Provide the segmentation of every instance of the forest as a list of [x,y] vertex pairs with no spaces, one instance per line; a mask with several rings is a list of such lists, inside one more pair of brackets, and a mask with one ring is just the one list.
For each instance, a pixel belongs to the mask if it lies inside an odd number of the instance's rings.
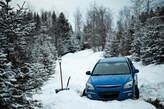
[[33,12],[32,10],[25,7],[26,1],[22,4],[18,4],[17,8],[13,8],[10,4],[11,0],[0,0],[0,105],[1,109],[31,109],[42,106],[37,100],[30,99],[34,91],[40,90],[41,86],[55,73],[56,61],[59,57],[63,56],[68,53],[73,53],[82,50],[91,49],[95,52],[99,51],[103,51],[105,57],[131,56],[133,61],[141,61],[143,65],[156,64],[164,64],[164,2],[160,0],[155,1],[151,0],[130,0],[132,6],[127,6],[120,10],[118,20],[115,27],[113,24],[113,17],[111,7],[105,7],[92,2],[85,15],[77,8],[74,15],[74,25],[71,24],[63,11],[56,15],[56,10],[50,11]]

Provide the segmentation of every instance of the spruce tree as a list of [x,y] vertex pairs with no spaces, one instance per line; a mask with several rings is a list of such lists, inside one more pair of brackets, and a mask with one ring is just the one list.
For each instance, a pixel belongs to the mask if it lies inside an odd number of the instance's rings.
[[68,45],[69,45],[72,32],[71,27],[67,19],[66,19],[64,14],[62,13],[60,13],[59,18],[58,16],[56,24],[57,26],[56,30],[57,36],[56,34],[57,42],[56,40],[57,45],[56,47],[58,52],[58,56],[64,55],[65,54],[69,52],[69,50]]

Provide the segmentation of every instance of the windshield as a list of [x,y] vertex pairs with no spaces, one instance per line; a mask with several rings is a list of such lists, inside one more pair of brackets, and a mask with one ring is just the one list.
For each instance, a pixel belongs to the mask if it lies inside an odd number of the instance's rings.
[[118,62],[114,63],[98,63],[94,69],[92,75],[114,75],[125,74],[129,74],[130,73],[128,65],[126,62]]

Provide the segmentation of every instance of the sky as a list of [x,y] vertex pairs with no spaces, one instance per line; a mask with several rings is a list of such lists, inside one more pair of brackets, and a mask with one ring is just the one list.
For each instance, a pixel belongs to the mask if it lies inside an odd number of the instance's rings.
[[84,19],[86,15],[86,12],[88,9],[91,3],[95,3],[93,2],[95,1],[97,5],[103,6],[112,10],[113,17],[114,23],[115,24],[118,18],[118,14],[119,10],[123,8],[124,6],[128,6],[130,4],[129,1],[129,0],[12,0],[12,5],[16,6],[16,4],[21,4],[25,1],[26,1],[26,6],[27,6],[33,11],[41,12],[39,11],[44,10],[55,10],[58,15],[60,12],[64,12],[64,13],[68,19],[70,23],[74,26],[74,14],[76,9],[79,8],[83,16]]

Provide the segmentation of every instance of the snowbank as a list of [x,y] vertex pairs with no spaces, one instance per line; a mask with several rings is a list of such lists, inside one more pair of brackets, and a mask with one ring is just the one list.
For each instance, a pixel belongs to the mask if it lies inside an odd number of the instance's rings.
[[144,66],[140,63],[134,63],[134,64],[140,71],[139,75],[138,73],[139,79],[139,84],[141,95],[144,99],[149,99],[151,98],[153,100],[158,99],[162,102],[164,102],[164,64],[160,65],[156,65],[152,64],[147,66]]

